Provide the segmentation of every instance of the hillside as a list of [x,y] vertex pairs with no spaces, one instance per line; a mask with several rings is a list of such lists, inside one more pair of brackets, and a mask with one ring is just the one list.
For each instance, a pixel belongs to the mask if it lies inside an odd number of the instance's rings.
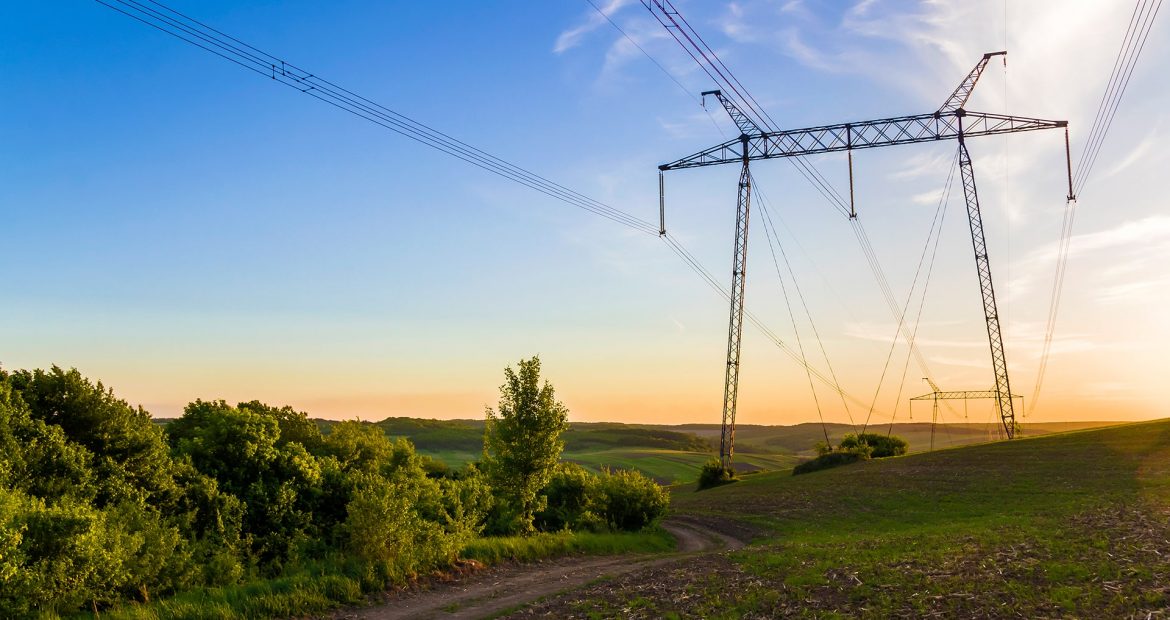
[[[564,435],[566,445],[563,458],[597,472],[607,467],[637,469],[663,483],[695,480],[702,464],[716,454],[720,428],[718,424],[650,425],[575,422]],[[826,430],[834,442],[856,430],[853,425],[805,423],[788,426],[738,425],[735,466],[741,472],[786,469],[812,454],[814,443],[823,441]],[[412,441],[419,452],[455,467],[479,459],[482,448],[483,420],[440,420],[394,417],[376,423],[387,435],[404,437]],[[876,427],[878,432],[890,432],[909,440],[911,453],[939,448],[990,442],[998,439],[999,424],[951,424],[907,423]],[[1059,422],[1028,425],[1023,434],[1033,436],[1075,429],[1103,426],[1111,422]],[[330,422],[318,421],[326,427]]]
[[[563,436],[566,444],[563,458],[597,472],[605,468],[638,470],[665,484],[694,480],[702,464],[716,454],[720,431],[719,424],[666,425],[574,422]],[[853,425],[805,423],[790,426],[737,425],[735,468],[744,473],[788,468],[813,454],[813,445],[824,440],[826,430],[834,442],[857,429]],[[420,454],[439,460],[451,467],[458,467],[481,458],[484,421],[468,419],[441,420],[405,417],[391,417],[375,423],[387,436],[407,438]],[[912,452],[989,442],[999,439],[999,424],[952,424],[902,423],[875,427],[878,432],[889,432],[908,440]],[[1113,422],[1055,422],[1026,425],[1022,435],[1031,436],[1117,424]],[[314,419],[325,433],[336,421]],[[155,418],[157,424],[167,425],[172,419]]]
[[777,472],[749,476],[740,482],[702,492],[679,486],[674,493],[674,512],[730,528],[754,531],[755,544],[734,554],[707,557],[674,570],[648,573],[596,586],[576,597],[573,615],[615,616],[622,609],[638,609],[645,617],[681,616],[922,617],[1143,617],[1170,608],[1170,422],[1166,420],[930,452],[862,463],[798,476]]

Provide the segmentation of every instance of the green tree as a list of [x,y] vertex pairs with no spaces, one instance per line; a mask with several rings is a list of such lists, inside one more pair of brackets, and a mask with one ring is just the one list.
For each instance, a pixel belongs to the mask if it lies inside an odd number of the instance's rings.
[[262,562],[275,569],[306,539],[311,537],[313,490],[320,487],[321,465],[298,441],[278,446],[280,434],[278,419],[246,408],[234,408],[221,401],[196,401],[187,405],[183,416],[168,425],[166,432],[179,458],[188,458],[197,471],[215,479],[219,489],[236,497],[243,503],[243,534],[252,536],[252,548]]
[[92,382],[74,369],[64,370],[54,365],[50,370],[20,370],[10,374],[6,381],[26,404],[32,419],[60,429],[69,443],[81,447],[91,455],[91,465],[97,493],[94,505],[100,508],[127,500],[164,504],[173,500],[177,491],[173,478],[173,464],[161,429],[141,407],[132,407],[100,382]]
[[484,464],[490,483],[498,498],[500,529],[532,533],[534,515],[542,509],[546,498],[540,492],[551,478],[564,446],[560,436],[567,428],[567,408],[556,400],[553,387],[547,380],[541,385],[539,356],[519,361],[517,370],[505,368],[505,382],[500,388],[501,394],[497,410],[487,409],[484,439]]
[[279,429],[278,447],[294,442],[302,444],[309,452],[314,453],[320,450],[323,443],[323,437],[316,423],[309,419],[307,413],[295,411],[291,406],[276,407],[268,405],[257,400],[240,403],[236,407],[241,410],[248,410],[261,415],[275,419],[278,423]]

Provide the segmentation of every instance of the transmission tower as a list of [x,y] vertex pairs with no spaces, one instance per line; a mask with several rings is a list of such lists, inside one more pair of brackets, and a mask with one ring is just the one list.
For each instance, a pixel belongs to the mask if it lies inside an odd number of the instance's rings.
[[717,98],[741,132],[741,136],[660,166],[660,232],[665,234],[665,195],[662,175],[665,171],[734,163],[742,165],[738,190],[733,258],[731,299],[720,450],[720,459],[724,468],[730,469],[732,465],[742,330],[751,188],[749,170],[750,161],[804,156],[844,151],[849,153],[850,193],[852,197],[852,150],[954,139],[958,141],[960,166],[996,386],[994,397],[1007,438],[1013,438],[1015,431],[1015,413],[973,167],[966,143],[968,138],[1058,128],[1065,129],[1066,163],[1069,180],[1067,200],[1074,200],[1073,193],[1067,122],[969,111],[964,107],[989,60],[1006,52],[986,53],[938,110],[929,113],[792,130],[764,131],[730,99],[717,90],[703,93]]
[[[933,450],[934,440],[934,426],[937,422],[939,410],[939,401],[960,400],[996,399],[1000,399],[999,389],[988,390],[942,391],[936,383],[927,376],[922,379],[930,385],[932,393],[910,398],[911,416],[913,411],[912,407],[914,401],[932,401],[932,422],[930,444],[930,449]],[[1012,394],[1009,398],[1009,402],[1014,402],[1018,398],[1021,402],[1021,408],[1023,404],[1023,396]]]

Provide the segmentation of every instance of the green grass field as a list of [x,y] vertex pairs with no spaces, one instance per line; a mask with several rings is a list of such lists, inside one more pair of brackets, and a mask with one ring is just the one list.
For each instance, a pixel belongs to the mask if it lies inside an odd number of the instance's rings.
[[761,473],[727,486],[695,493],[689,485],[676,487],[672,510],[716,521],[746,520],[758,535],[754,544],[727,557],[707,560],[713,565],[676,573],[674,582],[649,597],[636,588],[616,588],[613,599],[592,604],[601,615],[635,604],[650,617],[688,616],[907,617],[1147,617],[1147,613],[1170,608],[1170,420],[936,451],[855,464],[794,477],[787,472]]
[[[702,464],[713,457],[713,453],[652,449],[619,448],[592,452],[566,452],[561,459],[577,463],[595,472],[607,467],[613,469],[636,469],[662,483],[682,483],[695,481]],[[736,465],[742,471],[790,469],[798,460],[795,456],[779,454],[737,454]]]
[[[716,455],[720,425],[696,424],[674,426],[634,425],[615,423],[573,423],[564,436],[566,446],[563,458],[596,472],[604,468],[637,470],[663,483],[696,481],[701,464]],[[789,426],[740,425],[736,431],[737,442],[736,465],[743,472],[785,469],[814,454],[814,443],[824,440],[826,431],[833,442],[858,428],[851,425],[807,423]],[[407,437],[415,446],[418,452],[456,468],[481,458],[483,420],[428,420],[412,418],[389,418],[376,424],[391,436]],[[928,423],[901,423],[869,427],[872,432],[891,432],[909,441],[911,452],[927,451],[933,445],[935,449],[989,442],[998,439],[999,424],[949,424],[933,426]],[[1032,436],[1109,424],[1105,422],[1080,422],[1076,423],[1049,423],[1025,426],[1024,436]],[[330,422],[318,421],[327,429]]]

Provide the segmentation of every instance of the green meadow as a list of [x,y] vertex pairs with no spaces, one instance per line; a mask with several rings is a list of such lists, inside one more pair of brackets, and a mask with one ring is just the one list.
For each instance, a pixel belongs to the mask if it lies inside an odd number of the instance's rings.
[[745,476],[739,482],[697,493],[690,484],[674,487],[673,511],[715,523],[745,522],[754,534],[753,544],[716,561],[726,565],[676,574],[676,581],[650,597],[620,587],[592,608],[598,615],[635,604],[650,616],[763,617],[1142,617],[1170,606],[1170,420],[1014,440],[868,461],[798,476],[784,470]]

